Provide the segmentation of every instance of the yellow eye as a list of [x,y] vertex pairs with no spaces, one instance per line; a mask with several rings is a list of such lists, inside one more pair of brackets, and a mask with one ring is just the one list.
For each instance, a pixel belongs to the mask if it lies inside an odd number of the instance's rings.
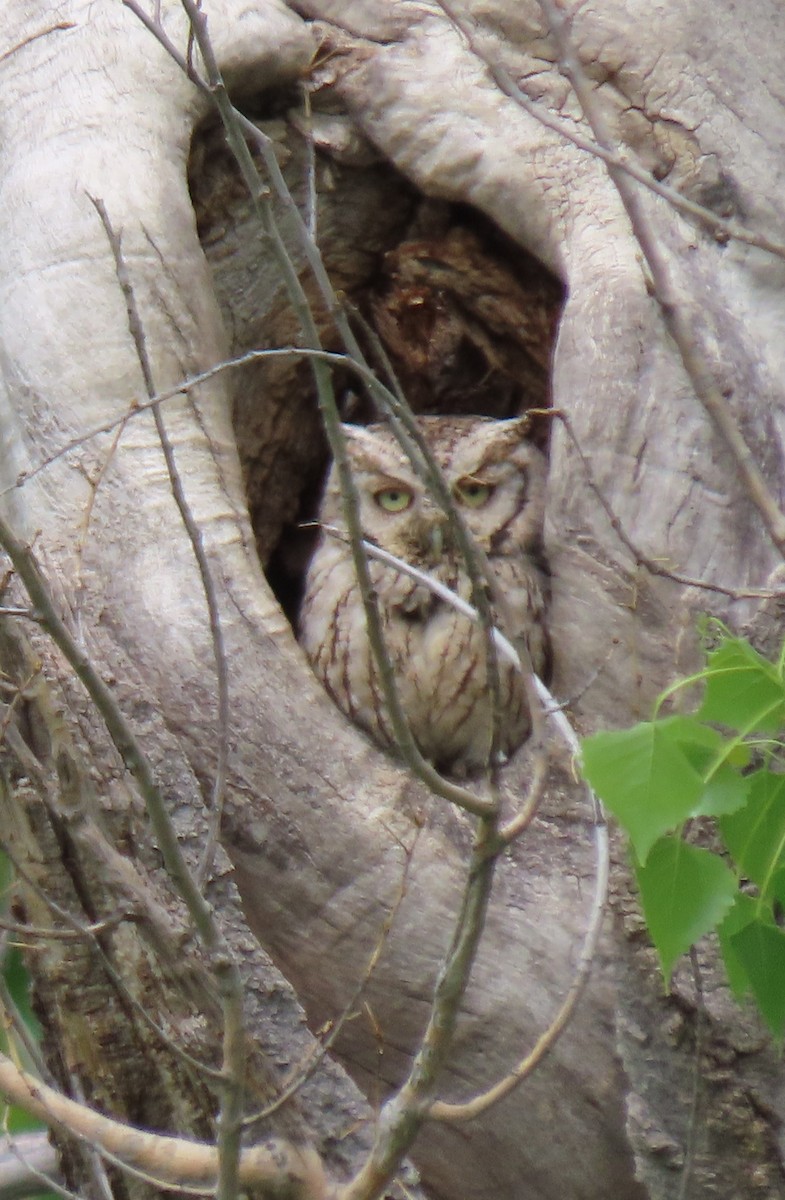
[[375,503],[388,513],[400,513],[409,508],[413,500],[413,494],[408,490],[401,487],[397,488],[391,487],[379,491],[374,494]]
[[493,486],[471,478],[466,478],[458,483],[455,487],[455,494],[458,501],[466,507],[476,509],[485,505],[492,495],[494,490]]

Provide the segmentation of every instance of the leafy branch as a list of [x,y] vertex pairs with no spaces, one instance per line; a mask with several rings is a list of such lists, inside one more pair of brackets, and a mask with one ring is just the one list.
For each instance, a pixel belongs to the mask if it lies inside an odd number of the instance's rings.
[[[762,657],[747,641],[722,632],[718,646],[709,653],[705,669],[666,690],[657,701],[653,720],[619,732],[602,732],[582,741],[584,776],[628,833],[644,915],[667,983],[678,958],[707,933],[716,932],[730,985],[738,1000],[751,994],[772,1034],[780,1041],[785,1033],[785,933],[779,920],[785,901],[785,777],[782,754],[785,723],[785,646],[774,663]],[[705,686],[702,701],[692,714],[659,715],[663,704],[678,690],[698,684]],[[712,818],[710,835],[700,818]]]

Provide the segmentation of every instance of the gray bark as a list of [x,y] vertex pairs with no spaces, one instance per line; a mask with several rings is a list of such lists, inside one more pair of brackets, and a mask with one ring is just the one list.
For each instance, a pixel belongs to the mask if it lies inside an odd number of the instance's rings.
[[[367,1013],[348,1024],[339,1046],[342,1061],[374,1101],[401,1079],[424,1022],[430,990],[458,903],[466,856],[467,827],[345,722],[318,689],[260,569],[240,461],[261,495],[274,468],[258,467],[259,455],[292,443],[281,397],[307,384],[303,371],[252,385],[222,376],[164,407],[167,428],[216,581],[231,671],[231,755],[226,837],[249,926],[296,989],[312,1023],[335,1017],[353,990],[401,886],[404,847],[414,846],[409,882],[380,966],[366,989]],[[190,136],[207,107],[128,11],[107,2],[68,8],[74,26],[25,43],[52,19],[19,3],[7,18],[0,202],[2,392],[0,470],[4,486],[75,436],[124,411],[142,386],[108,247],[88,194],[100,196],[124,242],[159,389],[259,339],[282,342],[292,336],[271,282],[251,303],[230,284],[256,268],[249,241],[214,233],[207,263],[197,239],[184,169]],[[568,412],[599,487],[643,552],[693,576],[737,587],[763,585],[778,559],[665,334],[627,219],[603,166],[502,95],[483,64],[435,6],[315,2],[297,6],[339,44],[333,94],[387,161],[426,194],[473,205],[560,275],[568,290],[553,368],[554,405]],[[777,1135],[784,1108],[774,1057],[754,1024],[730,1005],[718,983],[709,1003],[697,1115],[692,1119],[696,1001],[686,972],[666,1000],[638,931],[620,866],[616,905],[589,991],[571,1028],[533,1079],[471,1127],[426,1127],[413,1154],[435,1196],[468,1200],[673,1196],[692,1156],[692,1197],[785,1196]],[[174,505],[150,414],[130,420],[96,492],[87,529],[88,477],[104,464],[108,438],[85,442],[3,499],[18,533],[36,540],[36,553],[89,652],[138,723],[148,717],[156,759],[172,743],[195,782],[186,796],[172,783],[173,804],[195,807],[215,768],[216,709],[212,646],[193,556]],[[783,227],[781,110],[766,80],[778,77],[782,46],[775,5],[740,15],[733,4],[705,5],[614,1],[600,13],[580,6],[571,33],[623,140],[674,187],[769,234]],[[548,542],[554,577],[555,692],[570,697],[579,729],[629,724],[695,655],[694,614],[705,608],[741,622],[752,610],[645,574],[612,530],[562,429],[555,427],[551,449]],[[443,1094],[465,1098],[509,1068],[541,1032],[567,987],[589,902],[593,861],[586,819],[567,775],[556,770],[543,819],[504,866]],[[723,245],[652,196],[646,206],[718,378],[773,487],[782,495],[783,262],[736,243]],[[238,91],[275,89],[306,70],[315,41],[295,13],[269,2],[258,11],[211,6],[208,22],[229,81]],[[534,4],[465,5],[479,46],[573,129],[580,118]],[[358,166],[356,190],[375,208],[384,178]],[[291,515],[292,499],[281,491],[270,529]],[[310,423],[314,408],[297,393],[291,407]],[[183,46],[183,23],[174,9],[166,15]]]

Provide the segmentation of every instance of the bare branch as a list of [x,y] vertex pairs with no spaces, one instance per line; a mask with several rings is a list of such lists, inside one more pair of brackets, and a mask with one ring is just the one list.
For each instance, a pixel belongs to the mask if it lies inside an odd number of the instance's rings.
[[225,950],[223,940],[210,908],[192,878],[173,830],[149,761],[111,692],[60,617],[31,551],[18,540],[4,520],[0,517],[0,546],[9,556],[40,617],[41,623],[85,687],[101,717],[122,760],[136,782],[147,809],[158,844],[171,880],[183,899],[200,936],[209,950]]
[[23,1200],[28,1196],[33,1196],[51,1188],[53,1182],[58,1183],[57,1175],[58,1167],[55,1148],[50,1144],[46,1132],[9,1135],[0,1140],[0,1200]]
[[401,905],[407,894],[410,868],[420,830],[417,829],[413,843],[409,848],[396,839],[404,852],[404,867],[398,892],[384,920],[375,945],[360,979],[342,1012],[331,1023],[328,1031],[316,1048],[308,1056],[305,1062],[298,1065],[289,1073],[274,1101],[261,1110],[244,1119],[244,1125],[251,1125],[255,1122],[269,1117],[275,1112],[301,1088],[307,1079],[313,1075],[319,1064],[333,1046],[346,1023],[356,1012],[357,1005],[381,958]]
[[[643,205],[641,195],[622,168],[614,162],[606,161],[606,167],[627,213],[634,234],[650,271],[655,295],[668,330],[677,346],[685,370],[700,402],[722,438],[735,463],[750,498],[758,510],[771,539],[781,554],[785,556],[785,518],[756,463],[755,458],[718,386],[697,332],[674,286],[670,264],[654,233]],[[538,0],[557,46],[561,70],[571,83],[595,139],[610,155],[618,153],[601,104],[574,53],[569,39],[567,18],[552,0]]]
[[458,1013],[482,934],[497,860],[500,848],[492,820],[481,820],[478,825],[461,908],[456,924],[450,948],[438,975],[427,1026],[408,1077],[381,1111],[374,1145],[368,1158],[354,1179],[339,1192],[339,1200],[374,1200],[393,1178],[426,1117],[431,1094],[450,1052]]
[[[152,410],[170,481],[171,489],[194,553],[206,601],[215,663],[218,695],[218,751],[207,843],[196,885],[202,885],[212,865],[224,802],[228,755],[229,725],[228,670],[217,595],[200,528],[189,505],[160,407],[155,404]],[[233,1200],[236,1194],[244,1088],[245,1058],[242,980],[237,966],[225,945],[219,950],[214,943],[212,964],[219,986],[223,1011],[224,1028],[218,1148],[220,1161],[218,1200]],[[148,395],[152,399],[156,390],[143,327],[119,236],[114,232],[102,199],[90,197],[103,225],[114,259],[117,278],[126,303],[129,328],[135,347]]]
[[[219,1153],[214,1145],[170,1136],[148,1133],[105,1116],[67,1097],[23,1071],[4,1055],[0,1055],[0,1092],[45,1123],[56,1123],[74,1136],[85,1139],[116,1157],[123,1165],[140,1170],[186,1191],[193,1185],[215,1186],[219,1170]],[[326,1182],[318,1155],[309,1147],[296,1147],[290,1142],[269,1138],[265,1144],[242,1150],[239,1163],[238,1181],[242,1187],[259,1187],[265,1195],[297,1195],[303,1200],[326,1200]]]
[[202,884],[209,873],[215,852],[224,804],[227,769],[229,734],[228,668],[217,594],[205,549],[201,530],[190,508],[177,465],[173,447],[166,429],[159,404],[153,402],[156,390],[143,327],[119,236],[113,229],[103,201],[99,198],[90,197],[103,225],[114,259],[117,279],[125,299],[129,328],[135,347],[165,460],[172,492],[193,550],[206,600],[215,663],[218,701],[217,760],[211,805],[209,834],[198,876]]
[[532,99],[520,88],[504,67],[483,50],[469,22],[446,0],[435,0],[455,29],[459,31],[473,54],[482,62],[501,91],[541,124],[578,148],[622,172],[668,202],[674,209],[694,219],[713,232],[718,241],[726,242],[732,239],[761,249],[777,257],[785,258],[785,244],[746,228],[685,197],[682,193],[658,180],[623,149],[606,145],[593,127],[594,141],[585,137],[543,105]]
[[[505,1077],[485,1092],[462,1104],[435,1101],[428,1114],[431,1119],[447,1122],[460,1122],[476,1118],[515,1090],[545,1058],[566,1028],[589,979],[603,922],[609,883],[609,845],[608,832],[600,803],[587,786],[586,788],[593,810],[596,867],[594,893],[589,919],[578,962],[567,995],[552,1022],[537,1041],[531,1052]],[[570,750],[577,757],[580,752],[578,738],[561,708],[541,681],[535,680],[548,715],[554,722]]]
[[649,574],[667,579],[683,586],[713,592],[735,600],[747,598],[762,599],[771,599],[784,594],[770,588],[735,588],[685,575],[668,567],[644,554],[632,541],[595,479],[588,459],[567,413],[560,409],[535,410],[537,414],[554,418],[561,422],[580,459],[588,486],[603,510],[611,527],[638,565],[644,568]]
[[21,487],[68,453],[78,448],[91,439],[105,433],[109,433],[124,425],[129,420],[181,395],[187,394],[220,375],[225,371],[245,366],[266,359],[293,357],[312,358],[353,371],[366,383],[377,382],[370,368],[366,365],[354,362],[343,353],[301,347],[288,346],[279,348],[252,350],[218,363],[212,367],[184,379],[170,388],[163,389],[145,401],[134,398],[124,412],[70,439],[27,471],[21,472],[13,483],[0,490],[0,498]]

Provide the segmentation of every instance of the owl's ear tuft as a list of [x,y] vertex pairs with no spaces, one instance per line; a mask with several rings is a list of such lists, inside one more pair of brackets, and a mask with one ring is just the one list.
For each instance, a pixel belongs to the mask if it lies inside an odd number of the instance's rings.
[[533,443],[527,440],[531,431],[529,417],[525,415],[503,420],[490,419],[477,421],[473,433],[471,448],[476,457],[479,469],[488,464],[501,462],[514,457],[516,450],[523,446],[531,446],[534,451]]
[[495,427],[495,432],[489,429],[489,435],[510,447],[528,439],[532,431],[531,417],[526,413],[521,416],[495,421],[491,424]]

